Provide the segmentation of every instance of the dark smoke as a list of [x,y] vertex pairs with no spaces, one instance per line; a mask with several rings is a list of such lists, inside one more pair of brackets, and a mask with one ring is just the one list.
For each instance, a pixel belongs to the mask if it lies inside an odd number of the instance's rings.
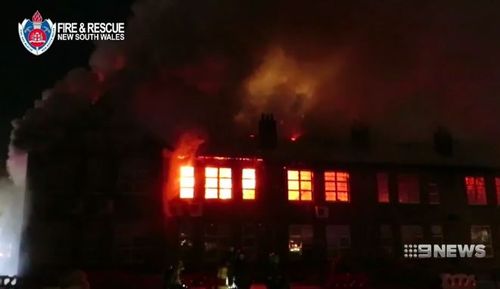
[[99,98],[110,98],[147,128],[166,140],[172,140],[185,130],[202,128],[212,141],[223,140],[253,131],[260,112],[275,112],[286,133],[304,132],[347,136],[347,126],[355,120],[369,123],[380,134],[399,141],[430,139],[434,128],[445,125],[459,140],[479,142],[497,142],[500,131],[497,117],[500,113],[500,39],[498,35],[500,24],[500,3],[492,1],[303,1],[266,0],[238,1],[231,0],[181,1],[147,0],[138,2],[132,7],[133,17],[128,21],[126,39],[123,43],[97,43],[97,48],[90,61],[92,71],[77,70],[44,95],[42,102],[16,123],[12,142],[16,148],[28,151],[55,142],[77,122],[80,114]]

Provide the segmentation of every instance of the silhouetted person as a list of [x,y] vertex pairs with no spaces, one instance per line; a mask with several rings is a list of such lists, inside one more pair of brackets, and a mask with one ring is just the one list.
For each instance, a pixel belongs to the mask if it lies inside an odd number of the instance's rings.
[[249,267],[246,258],[242,251],[238,253],[234,265],[234,282],[238,289],[246,289],[250,288],[251,283],[251,279]]
[[183,269],[184,271],[184,266],[182,261],[179,261],[176,265],[172,266],[169,267],[166,271],[164,277],[164,288],[167,289],[181,289],[184,287],[181,280],[181,276]]
[[266,282],[267,289],[288,289],[289,285],[283,272],[281,267],[279,255],[275,253],[270,253],[268,261],[268,272]]

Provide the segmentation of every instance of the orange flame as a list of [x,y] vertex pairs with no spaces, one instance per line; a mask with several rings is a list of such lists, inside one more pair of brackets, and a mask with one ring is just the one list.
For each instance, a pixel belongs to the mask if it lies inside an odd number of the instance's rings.
[[185,133],[180,138],[176,146],[175,150],[165,155],[169,165],[168,168],[168,175],[167,180],[164,186],[164,210],[167,216],[171,215],[168,204],[173,200],[180,196],[181,184],[181,168],[186,167],[193,166],[197,151],[199,147],[204,141],[201,137],[196,134],[190,133]]

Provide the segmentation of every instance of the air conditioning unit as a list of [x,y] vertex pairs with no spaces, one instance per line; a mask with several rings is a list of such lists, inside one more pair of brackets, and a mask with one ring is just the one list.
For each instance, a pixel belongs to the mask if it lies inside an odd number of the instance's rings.
[[329,208],[325,206],[316,206],[315,209],[315,214],[317,218],[328,218],[329,216]]
[[191,217],[201,217],[203,214],[203,205],[200,203],[193,203],[189,205],[189,213]]

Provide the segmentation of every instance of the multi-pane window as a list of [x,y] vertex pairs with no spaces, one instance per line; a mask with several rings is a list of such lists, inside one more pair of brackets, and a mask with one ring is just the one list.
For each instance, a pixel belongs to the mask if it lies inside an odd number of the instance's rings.
[[180,168],[180,198],[183,199],[192,199],[194,196],[194,186],[195,182],[194,173],[194,167],[190,166],[183,166],[181,167]]
[[429,205],[430,204],[440,204],[440,198],[438,186],[436,183],[432,182],[431,182],[427,184],[428,196]]
[[324,173],[325,183],[325,197],[326,201],[349,202],[350,198],[349,173],[345,172],[328,171]]
[[302,255],[304,249],[312,246],[313,242],[313,225],[289,225],[289,253],[296,255]]
[[411,244],[420,243],[423,239],[423,231],[422,226],[418,225],[402,225],[401,228],[401,239],[404,245],[405,244]]
[[487,204],[485,184],[484,177],[465,176],[465,183],[467,196],[468,204],[473,205],[485,205]]
[[232,195],[232,175],[231,168],[229,168],[205,167],[205,199],[231,199]]
[[497,204],[500,205],[500,177],[495,177],[495,190],[497,198]]
[[431,234],[431,238],[433,243],[438,244],[442,243],[444,239],[443,230],[442,226],[440,225],[432,225],[430,228]]
[[340,251],[344,249],[350,249],[351,245],[350,227],[347,225],[326,225],[326,234],[327,248],[328,256],[332,257],[333,256]]
[[492,235],[490,226],[486,225],[472,225],[471,228],[471,243],[476,244],[481,244],[485,245],[486,255],[486,257],[493,257]]
[[246,168],[242,170],[242,198],[245,200],[254,200],[255,198],[256,186],[256,174],[255,169]]
[[389,187],[388,174],[386,173],[377,173],[377,182],[378,202],[381,203],[389,203]]
[[312,171],[306,170],[287,170],[288,184],[288,199],[292,201],[312,201],[312,181],[313,175]]
[[203,244],[205,256],[205,260],[217,260],[223,253],[227,251],[230,245],[231,236],[230,231],[230,227],[226,224],[206,224],[203,239]]
[[381,225],[379,229],[380,241],[380,245],[385,252],[389,254],[392,254],[393,250],[393,237],[392,226],[390,225]]
[[400,203],[415,204],[420,202],[420,195],[419,180],[417,175],[411,174],[399,174],[398,177],[398,195]]

